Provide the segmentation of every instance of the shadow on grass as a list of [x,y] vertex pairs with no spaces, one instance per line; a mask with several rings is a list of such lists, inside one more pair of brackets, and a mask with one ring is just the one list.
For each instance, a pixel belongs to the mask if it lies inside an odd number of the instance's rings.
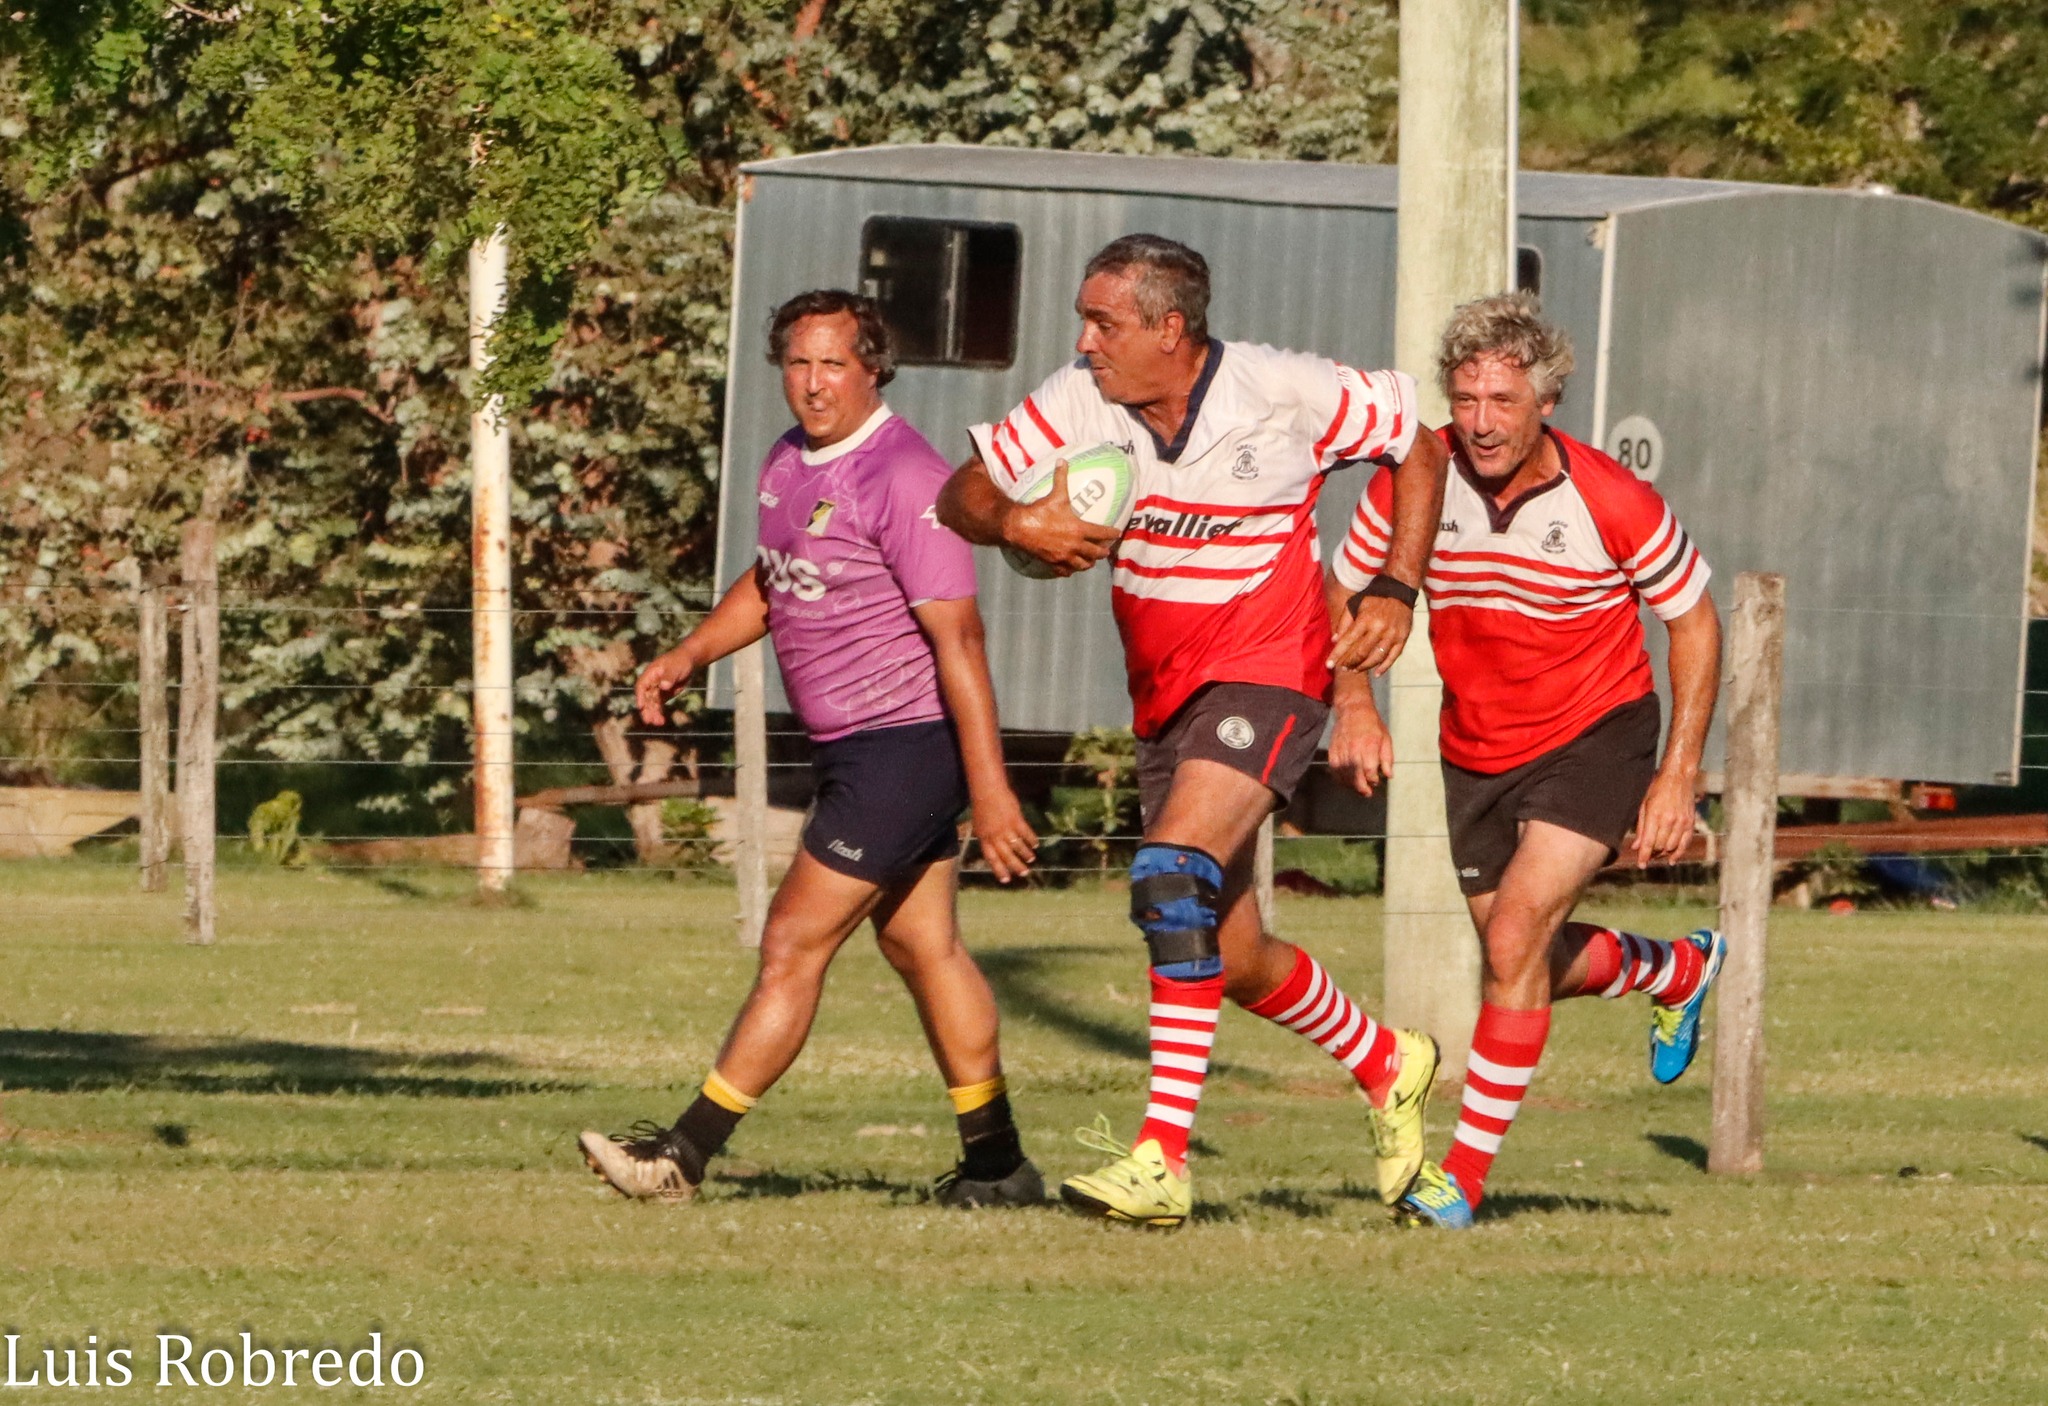
[[1505,1193],[1486,1197],[1474,1215],[1478,1221],[1504,1220],[1527,1213],[1556,1213],[1595,1214],[1652,1217],[1670,1217],[1670,1208],[1629,1201],[1596,1197],[1542,1193]]
[[1694,1138],[1678,1135],[1655,1133],[1647,1133],[1644,1138],[1662,1153],[1674,1159],[1686,1162],[1697,1170],[1705,1172],[1708,1161],[1708,1148]]
[[[1025,1017],[1057,1030],[1097,1050],[1136,1061],[1150,1063],[1150,1037],[1143,1009],[1134,1009],[1127,1023],[1112,1024],[1080,1012],[1070,993],[1050,989],[1040,978],[1040,969],[1054,959],[1067,956],[1101,957],[1101,947],[1076,945],[1041,945],[976,952],[975,960],[991,984],[1003,1014]],[[1271,1085],[1274,1076],[1257,1068],[1211,1059],[1208,1077],[1235,1076],[1255,1085]],[[1134,970],[1142,971],[1134,956]]]
[[0,1087],[57,1092],[88,1092],[109,1089],[149,1089],[208,1094],[226,1093],[481,1098],[577,1089],[583,1086],[549,1080],[479,1077],[467,1071],[512,1068],[512,1062],[488,1053],[464,1051],[419,1055],[368,1048],[268,1040],[216,1040],[103,1032],[0,1029]]
[[867,1171],[856,1173],[825,1171],[797,1174],[769,1171],[746,1173],[713,1171],[708,1180],[722,1190],[723,1197],[736,1200],[783,1199],[836,1191],[855,1191],[886,1195],[896,1200],[910,1202],[931,1200],[931,1187],[927,1184],[898,1181]]
[[2048,1152],[2048,1136],[2024,1133],[2016,1134],[2024,1142],[2043,1152]]
[[1268,1188],[1243,1199],[1250,1205],[1262,1208],[1282,1211],[1304,1220],[1327,1218],[1331,1213],[1331,1207],[1324,1199],[1292,1188]]

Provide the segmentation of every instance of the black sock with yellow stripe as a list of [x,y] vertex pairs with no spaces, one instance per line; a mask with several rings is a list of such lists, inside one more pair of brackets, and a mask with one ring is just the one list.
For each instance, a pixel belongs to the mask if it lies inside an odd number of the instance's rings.
[[758,1102],[758,1097],[743,1094],[714,1070],[707,1078],[699,1095],[674,1125],[672,1143],[686,1179],[693,1185],[701,1184],[711,1158],[721,1151],[745,1114]]
[[976,1181],[1001,1181],[1017,1170],[1026,1161],[1006,1091],[1006,1080],[1000,1075],[984,1082],[947,1090],[955,1110],[963,1151],[960,1173],[964,1179]]

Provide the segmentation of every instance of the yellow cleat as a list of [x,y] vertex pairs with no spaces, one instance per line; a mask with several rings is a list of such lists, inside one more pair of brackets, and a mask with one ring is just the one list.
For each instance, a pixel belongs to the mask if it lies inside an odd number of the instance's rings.
[[1115,1160],[1091,1173],[1069,1177],[1061,1186],[1061,1198],[1075,1210],[1112,1221],[1165,1229],[1177,1227],[1192,1211],[1191,1178],[1168,1167],[1159,1141],[1150,1138],[1128,1149],[1111,1136],[1107,1117],[1098,1117],[1096,1127],[1079,1130],[1076,1138],[1089,1148],[1110,1154]]
[[1437,1041],[1424,1033],[1406,1030],[1393,1031],[1401,1057],[1399,1071],[1384,1108],[1370,1109],[1368,1117],[1377,1163],[1377,1191],[1384,1205],[1394,1206],[1408,1193],[1422,1168],[1424,1157],[1424,1118],[1441,1059]]

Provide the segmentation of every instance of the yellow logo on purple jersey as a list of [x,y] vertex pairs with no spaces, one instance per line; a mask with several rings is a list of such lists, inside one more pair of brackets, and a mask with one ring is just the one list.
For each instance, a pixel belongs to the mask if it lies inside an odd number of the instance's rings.
[[820,500],[814,507],[810,515],[805,531],[813,537],[822,537],[825,533],[836,505],[830,500]]

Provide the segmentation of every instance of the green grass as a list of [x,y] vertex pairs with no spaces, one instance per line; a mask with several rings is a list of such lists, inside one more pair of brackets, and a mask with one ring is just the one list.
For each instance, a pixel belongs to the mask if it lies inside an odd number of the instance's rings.
[[[614,875],[533,883],[522,906],[475,907],[454,875],[399,886],[318,873],[227,873],[220,944],[200,950],[179,943],[177,898],[137,896],[119,870],[79,863],[0,867],[0,1326],[24,1345],[126,1341],[149,1392],[159,1328],[224,1342],[246,1328],[271,1343],[356,1342],[374,1327],[426,1355],[424,1398],[516,1402],[1693,1402],[2038,1401],[2048,1397],[2048,1034],[2041,1019],[2048,920],[1974,915],[1777,915],[1772,955],[1770,1172],[1750,1183],[1705,1176],[1706,1068],[1670,1091],[1647,1081],[1641,1003],[1571,1002],[1493,1182],[1492,1216],[1462,1238],[1395,1229],[1372,1199],[1359,1110],[1333,1066],[1302,1042],[1238,1012],[1226,1016],[1200,1130],[1197,1221],[1172,1236],[1118,1231],[1058,1212],[946,1214],[923,1191],[953,1155],[949,1114],[899,984],[865,941],[841,958],[806,1057],[747,1123],[699,1202],[679,1209],[627,1205],[603,1193],[572,1150],[577,1129],[673,1115],[693,1089],[751,973],[733,938],[730,892]],[[1053,1177],[1093,1163],[1067,1134],[1102,1109],[1128,1134],[1143,1087],[1142,972],[1115,893],[969,894],[965,921],[1004,1004],[1007,1057],[1030,1152]],[[1378,987],[1378,907],[1369,900],[1281,900],[1280,923],[1361,994]],[[1606,907],[1607,916],[1669,935],[1701,919],[1692,908]],[[1433,1119],[1440,1150],[1456,1105],[1445,1097]]]

